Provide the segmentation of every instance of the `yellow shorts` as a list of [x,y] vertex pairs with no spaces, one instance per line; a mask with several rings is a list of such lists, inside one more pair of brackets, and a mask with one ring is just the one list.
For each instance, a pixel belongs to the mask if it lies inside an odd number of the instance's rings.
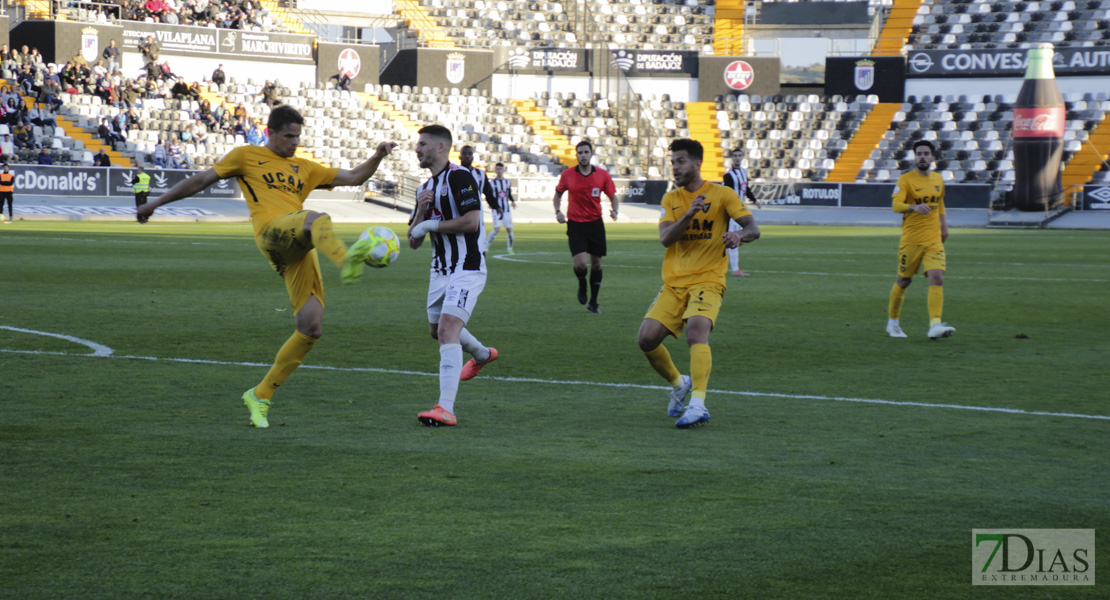
[[946,269],[946,261],[943,243],[936,243],[927,245],[900,245],[899,252],[898,276],[906,278],[912,278],[923,264],[925,272],[936,269],[943,271]]
[[309,211],[301,211],[276,217],[266,224],[255,238],[256,244],[269,261],[274,270],[284,279],[294,312],[299,312],[310,297],[315,295],[323,306],[324,300],[324,291],[318,259],[309,234],[304,231],[304,222]]
[[683,331],[686,320],[693,316],[707,317],[714,324],[719,312],[725,287],[715,284],[702,284],[686,288],[675,288],[664,286],[644,317],[658,321],[676,337]]

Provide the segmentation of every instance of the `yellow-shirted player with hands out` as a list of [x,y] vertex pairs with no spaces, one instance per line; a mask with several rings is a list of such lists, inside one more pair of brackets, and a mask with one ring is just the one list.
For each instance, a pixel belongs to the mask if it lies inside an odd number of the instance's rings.
[[285,105],[272,109],[267,122],[268,140],[265,146],[245,146],[234,149],[212,167],[177,184],[156,200],[136,208],[138,221],[145,224],[158,207],[196,194],[223,179],[233,177],[238,180],[249,208],[256,245],[285,283],[294,312],[295,330],[279,351],[271,368],[260,383],[243,394],[243,400],[249,410],[251,426],[268,428],[268,414],[274,393],[299,366],[321,336],[324,310],[324,289],[316,250],[323,254],[340,269],[343,283],[352,283],[361,277],[364,260],[370,249],[368,241],[357,241],[349,248],[335,235],[331,218],[328,214],[304,209],[303,204],[310,192],[319,187],[352,186],[361,185],[374,174],[383,158],[391,153],[395,143],[382,141],[371,158],[352,169],[337,169],[295,156],[305,119],[294,107]]
[[912,278],[922,266],[929,282],[928,309],[930,320],[928,336],[932,340],[954,335],[955,329],[942,322],[944,277],[946,266],[944,243],[949,235],[944,203],[944,178],[930,169],[936,157],[934,146],[928,141],[920,140],[912,144],[916,168],[900,177],[894,190],[892,204],[893,211],[903,215],[902,230],[899,251],[897,279],[890,294],[887,332],[889,336],[899,338],[907,337],[901,328],[899,320],[906,289],[912,282]]
[[[670,144],[671,162],[676,189],[664,195],[661,203],[663,212],[659,225],[660,242],[667,248],[662,267],[663,287],[642,322],[638,336],[639,345],[651,365],[672,387],[668,409],[668,416],[679,417],[676,427],[687,428],[708,422],[710,418],[705,402],[713,356],[707,341],[719,312],[726,285],[727,258],[725,251],[760,238],[760,231],[751,213],[731,188],[705,181],[700,172],[703,156],[702,144],[691,139],[677,139]],[[690,351],[690,376],[681,375],[662,342],[669,335],[677,337],[685,329]],[[743,229],[729,232],[729,222],[734,219]],[[691,396],[689,406],[685,406],[687,395]]]

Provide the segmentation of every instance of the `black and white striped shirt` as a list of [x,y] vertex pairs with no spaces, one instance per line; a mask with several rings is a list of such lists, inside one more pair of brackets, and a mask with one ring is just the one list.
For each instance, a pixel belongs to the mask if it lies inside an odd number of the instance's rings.
[[513,199],[512,197],[511,184],[509,179],[490,179],[489,182],[498,205],[498,208],[502,213],[510,211],[510,203]]
[[491,181],[488,177],[486,172],[482,169],[477,167],[472,167],[468,168],[464,166],[460,168],[466,169],[471,173],[475,180],[480,197],[484,196],[488,204],[492,210],[497,210],[496,203],[496,197],[491,186]]
[[[424,182],[417,191],[417,195],[428,189],[434,189],[435,198],[429,206],[424,218],[428,220],[448,221],[475,210],[482,210],[478,185],[468,169],[449,163],[444,169]],[[484,239],[484,223],[480,220],[479,231],[462,234],[441,233],[437,231],[430,232],[433,249],[432,270],[445,275],[461,271],[486,271],[479,240]]]
[[724,176],[724,185],[732,188],[744,202],[748,196],[749,182],[749,175],[747,170],[741,166],[737,166],[727,171]]

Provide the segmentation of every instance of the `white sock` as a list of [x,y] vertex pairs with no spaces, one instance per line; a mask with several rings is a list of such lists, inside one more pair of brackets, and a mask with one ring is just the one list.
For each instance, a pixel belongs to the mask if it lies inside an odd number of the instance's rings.
[[462,349],[472,356],[477,362],[481,363],[485,362],[489,359],[490,355],[489,349],[485,346],[464,327],[460,332],[459,338]]
[[440,398],[437,404],[449,413],[454,413],[453,407],[460,380],[460,375],[463,364],[463,356],[461,344],[445,344],[440,346],[441,357],[440,364]]
[[512,250],[513,238],[513,232],[509,229],[507,232],[507,250],[511,251]]
[[689,400],[688,406],[691,407],[696,406],[700,407],[705,408],[705,399],[700,397],[691,395],[690,402]]
[[491,244],[496,237],[497,235],[497,230],[492,230],[489,234],[487,238],[487,245]]
[[900,323],[899,319],[892,319],[888,318],[888,326],[893,325],[899,325],[900,327]]
[[730,272],[735,272],[739,270],[738,249],[735,248],[731,249],[727,249],[726,252],[728,257],[729,263],[729,268]]

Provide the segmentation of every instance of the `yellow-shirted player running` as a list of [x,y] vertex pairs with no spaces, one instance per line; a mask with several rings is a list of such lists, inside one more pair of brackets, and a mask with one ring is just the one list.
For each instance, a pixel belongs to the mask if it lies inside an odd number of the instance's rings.
[[955,329],[942,322],[943,300],[943,284],[946,265],[944,242],[949,235],[944,203],[944,179],[937,173],[930,170],[935,158],[935,148],[929,141],[919,140],[913,144],[916,168],[900,177],[893,192],[892,211],[903,214],[902,231],[898,255],[898,275],[890,294],[887,330],[888,336],[900,338],[907,337],[900,327],[899,319],[907,287],[912,283],[912,278],[922,266],[930,285],[928,295],[928,310],[930,318],[929,339],[937,339],[954,335]]
[[303,209],[303,202],[314,188],[361,185],[375,173],[382,159],[390,154],[395,144],[383,141],[370,159],[350,170],[332,168],[295,156],[305,119],[293,107],[286,105],[272,109],[267,124],[268,141],[265,146],[245,146],[234,149],[211,168],[180,182],[156,200],[136,208],[138,222],[146,223],[157,207],[197,194],[222,179],[234,177],[238,180],[250,212],[256,244],[285,282],[295,316],[295,331],[279,351],[272,366],[260,384],[244,393],[243,400],[250,412],[251,425],[260,428],[268,427],[268,413],[274,393],[297,368],[322,335],[324,293],[316,249],[340,268],[343,283],[353,283],[360,278],[370,242],[358,241],[348,249],[335,234],[329,214]]
[[[713,360],[708,339],[719,312],[726,285],[727,258],[725,251],[760,238],[760,230],[751,214],[733,189],[705,181],[700,172],[703,156],[702,144],[690,139],[677,139],[670,145],[672,170],[677,188],[664,196],[661,203],[663,212],[659,225],[660,242],[667,248],[662,267],[663,287],[642,322],[638,336],[639,345],[651,365],[672,387],[668,409],[669,417],[681,416],[675,424],[680,428],[686,428],[708,422],[711,416],[704,405]],[[690,376],[681,375],[662,343],[668,334],[677,337],[685,329],[690,350]],[[735,220],[743,228],[738,231],[728,231],[730,220]],[[689,407],[685,406],[686,398],[692,393]]]

